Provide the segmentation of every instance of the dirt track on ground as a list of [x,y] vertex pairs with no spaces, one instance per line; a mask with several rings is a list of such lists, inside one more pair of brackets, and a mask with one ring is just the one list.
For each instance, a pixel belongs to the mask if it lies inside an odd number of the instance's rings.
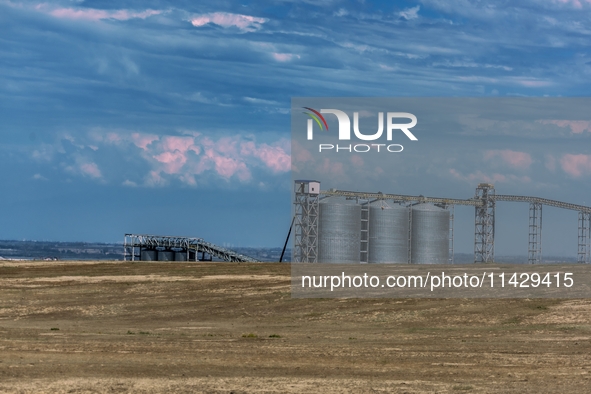
[[591,300],[570,300],[362,299],[290,299],[289,264],[71,262],[67,263],[0,262],[0,392],[47,393],[133,392],[142,393],[180,392],[227,393],[376,393],[564,393],[591,393]]

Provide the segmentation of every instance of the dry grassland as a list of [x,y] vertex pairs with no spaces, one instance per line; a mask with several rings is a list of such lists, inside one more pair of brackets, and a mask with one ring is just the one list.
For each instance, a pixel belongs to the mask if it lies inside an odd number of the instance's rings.
[[37,393],[94,393],[105,392],[162,393],[167,392],[200,393],[591,393],[591,300],[365,299],[290,299],[290,267],[286,264],[66,262],[0,262],[0,392]]

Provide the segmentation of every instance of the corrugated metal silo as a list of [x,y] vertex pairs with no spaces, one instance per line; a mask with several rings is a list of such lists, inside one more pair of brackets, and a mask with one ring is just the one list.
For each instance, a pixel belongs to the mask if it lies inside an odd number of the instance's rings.
[[376,201],[370,204],[369,211],[369,248],[368,263],[408,263],[409,233],[409,208],[398,205],[390,205],[383,201]]
[[174,255],[174,260],[177,261],[186,261],[187,259],[187,252],[185,251],[176,251]]
[[175,253],[174,251],[166,250],[159,250],[158,253],[158,261],[174,261]]
[[449,249],[449,222],[450,214],[448,210],[437,207],[431,204],[419,204],[412,207],[411,263],[416,264],[443,264],[448,263]]
[[319,206],[318,245],[318,263],[360,263],[360,257],[361,206],[352,200],[347,200],[336,197],[331,197],[320,201]]
[[140,260],[143,261],[157,261],[157,251],[155,250],[150,250],[142,249],[140,253]]

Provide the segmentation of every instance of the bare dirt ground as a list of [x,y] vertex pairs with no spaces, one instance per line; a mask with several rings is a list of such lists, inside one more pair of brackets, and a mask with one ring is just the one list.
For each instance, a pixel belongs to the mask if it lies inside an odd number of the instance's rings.
[[0,392],[37,393],[84,393],[107,392],[159,393],[168,392],[207,393],[530,393],[591,393],[591,300],[360,299],[294,299],[290,297],[288,264],[62,262],[0,262]]

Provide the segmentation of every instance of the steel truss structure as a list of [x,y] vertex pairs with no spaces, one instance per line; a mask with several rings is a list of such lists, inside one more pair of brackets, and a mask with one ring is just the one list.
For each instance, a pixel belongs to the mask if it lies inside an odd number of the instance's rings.
[[174,250],[187,253],[187,262],[192,255],[196,261],[198,258],[198,253],[202,253],[202,259],[205,259],[205,255],[214,256],[228,262],[260,262],[250,257],[205,241],[201,238],[150,235],[138,234],[125,234],[124,239],[124,260],[133,261],[140,261],[141,250]]
[[475,199],[481,202],[481,206],[476,206],[475,211],[475,230],[474,259],[474,263],[490,263],[494,261],[494,247],[495,225],[495,190],[492,184],[482,183],[476,188]]
[[454,217],[455,209],[454,205],[450,205],[450,206],[444,208],[448,209],[450,213],[449,234],[449,263],[452,264],[454,263]]
[[366,200],[359,200],[359,198],[357,202],[361,204],[361,220],[360,243],[360,263],[368,263],[369,259],[369,225],[370,217],[369,215],[370,201]]
[[318,253],[318,227],[319,205],[319,185],[317,190],[312,190],[310,184],[319,184],[319,182],[302,180],[300,181],[295,181],[294,220],[294,244],[292,261],[298,263],[306,262],[313,263],[317,263]]
[[[309,193],[308,183],[318,181],[296,181],[295,196],[296,235],[294,239],[294,262],[317,262],[318,238],[318,202],[320,198],[334,196],[357,199],[358,201],[387,200],[408,205],[420,203],[432,203],[440,207],[450,210],[450,228],[449,232],[450,254],[450,263],[453,263],[454,228],[454,205],[475,206],[475,226],[474,261],[478,263],[494,263],[495,229],[495,210],[497,201],[518,202],[530,203],[529,237],[528,242],[528,262],[533,264],[542,262],[542,205],[569,210],[579,211],[578,261],[582,263],[591,263],[591,207],[531,196],[503,195],[496,194],[494,185],[486,183],[479,184],[472,199],[461,199],[390,194],[347,191],[333,189],[321,191],[317,194]],[[369,214],[365,215],[362,207],[362,241],[360,262],[364,262],[369,246],[369,238],[364,235],[364,229],[369,228]],[[409,250],[411,242],[411,234],[409,229]],[[412,221],[411,212],[408,219]],[[409,264],[411,257],[409,252]]]
[[542,203],[531,202],[529,205],[529,226],[528,249],[528,264],[536,264],[541,263],[542,249],[542,244],[541,240],[542,234]]
[[587,212],[579,212],[578,219],[578,254],[577,258],[579,263],[591,263],[590,248],[590,241],[591,219],[591,213]]

